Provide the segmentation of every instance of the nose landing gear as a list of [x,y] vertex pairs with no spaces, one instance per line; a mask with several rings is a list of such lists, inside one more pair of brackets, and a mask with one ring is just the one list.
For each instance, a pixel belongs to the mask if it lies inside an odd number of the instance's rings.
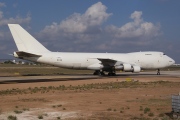
[[160,69],[157,70],[157,75],[160,75]]

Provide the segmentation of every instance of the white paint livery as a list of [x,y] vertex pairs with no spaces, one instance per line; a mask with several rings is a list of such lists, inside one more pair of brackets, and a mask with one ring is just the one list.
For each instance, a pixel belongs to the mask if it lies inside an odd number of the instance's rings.
[[122,53],[84,53],[62,52],[52,52],[47,49],[18,24],[8,24],[9,28],[11,32],[15,42],[18,49],[18,51],[14,53],[14,57],[15,57],[36,62],[48,64],[60,67],[72,69],[88,69],[95,70],[94,74],[96,75],[99,74],[104,75],[104,71],[108,72],[108,75],[115,75],[115,71],[118,70],[123,70],[127,72],[140,72],[142,68],[143,69],[158,69],[170,66],[176,62],[171,58],[166,55],[162,52],[144,52]]

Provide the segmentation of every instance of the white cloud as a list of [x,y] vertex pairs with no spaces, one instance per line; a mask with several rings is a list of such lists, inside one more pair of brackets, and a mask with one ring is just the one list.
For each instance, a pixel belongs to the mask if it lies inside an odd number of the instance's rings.
[[90,26],[101,25],[111,14],[112,13],[108,14],[110,13],[106,13],[107,7],[100,2],[97,3],[93,5],[89,8],[88,9],[82,17],[84,23]]
[[[29,13],[25,16],[27,17],[21,17],[17,15],[16,17],[11,17],[9,18],[5,16],[7,15],[3,13],[7,13],[3,11],[3,7],[6,7],[6,4],[0,2],[0,41],[1,45],[0,47],[1,53],[7,53],[7,51],[11,51],[12,52],[10,48],[12,48],[12,46],[15,47],[14,43],[12,41],[12,37],[10,33],[9,34],[9,29],[7,29],[7,24],[24,24],[28,25],[29,22],[30,24],[31,18],[31,17]],[[11,40],[11,42],[8,41]],[[7,49],[8,48],[10,49]]]
[[135,23],[138,24],[143,21],[141,17],[142,13],[142,11],[135,11],[135,12],[131,14],[130,18],[133,19],[134,19]]
[[[14,17],[16,18],[10,17],[12,18],[6,18],[5,19],[3,10],[0,9],[0,22],[0,26],[3,26],[9,24],[14,24],[12,23],[17,24],[21,24],[28,23],[32,20],[31,19],[29,12],[25,18],[23,18],[19,16]],[[2,7],[6,7],[6,4],[5,3],[1,3],[0,1],[0,8]]]
[[[58,42],[52,42],[50,46],[57,50],[60,48],[67,50],[81,51],[79,46],[90,46],[91,44],[91,47],[87,47],[89,51],[94,50],[109,50],[119,48],[119,46],[129,45],[129,44],[137,46],[141,46],[150,44],[157,37],[161,34],[160,27],[160,25],[156,25],[151,22],[148,22],[142,19],[142,11],[134,11],[130,16],[131,22],[128,22],[120,27],[114,25],[110,25],[103,27],[102,28],[102,24],[113,14],[111,13],[107,13],[107,7],[100,2],[97,3],[89,7],[83,14],[77,13],[75,13],[71,15],[67,18],[59,23],[54,22],[50,25],[47,25],[39,34],[39,38],[44,40],[46,42],[45,40],[58,40]],[[69,50],[68,47],[72,47]]]
[[111,14],[112,13],[106,13],[107,7],[100,2],[98,2],[87,9],[87,10],[84,14],[76,13],[75,13],[64,20],[59,24],[55,23],[55,22],[50,25],[46,26],[41,32],[43,35],[43,33],[47,35],[48,34],[53,35],[54,37],[58,36],[63,32],[64,37],[65,36],[69,36],[71,34],[75,34],[88,32],[92,32],[91,28],[92,29],[94,30],[95,28],[98,29],[98,25],[99,26],[105,21],[106,21]]
[[[14,18],[10,18],[6,19],[8,18],[2,18],[4,17],[0,18],[0,26],[6,25],[9,24],[22,24],[26,23],[26,24],[30,22],[31,20],[31,18],[29,14],[26,14],[28,15],[24,18],[19,17],[21,16],[17,16]],[[1,10],[0,12],[1,14]],[[1,17],[1,16],[0,15],[0,17]]]
[[106,30],[106,31],[110,33],[114,33],[113,35],[117,38],[121,39],[126,38],[133,38],[152,39],[150,38],[155,37],[159,35],[160,35],[160,26],[158,25],[154,25],[153,23],[144,21],[142,17],[142,12],[140,11],[136,11],[132,13],[130,17],[133,21],[128,23],[127,23],[121,27],[119,27],[112,25],[107,27]]

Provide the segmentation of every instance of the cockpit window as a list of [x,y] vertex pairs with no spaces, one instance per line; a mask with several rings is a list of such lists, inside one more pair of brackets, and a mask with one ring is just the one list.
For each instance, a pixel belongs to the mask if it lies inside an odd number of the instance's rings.
[[165,54],[163,53],[163,55],[167,55]]

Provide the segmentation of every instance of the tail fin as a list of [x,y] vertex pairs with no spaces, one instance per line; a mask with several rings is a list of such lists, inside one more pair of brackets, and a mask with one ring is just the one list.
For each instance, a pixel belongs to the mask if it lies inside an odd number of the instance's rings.
[[16,45],[19,51],[22,51],[32,53],[51,52],[47,49],[32,36],[18,24],[8,24],[9,28],[14,39]]

